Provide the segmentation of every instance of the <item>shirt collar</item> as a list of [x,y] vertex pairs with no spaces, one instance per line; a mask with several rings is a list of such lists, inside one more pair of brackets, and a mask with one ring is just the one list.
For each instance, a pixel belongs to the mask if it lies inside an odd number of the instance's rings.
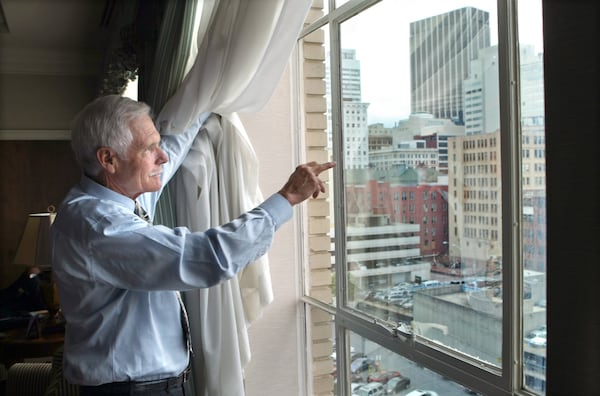
[[133,212],[135,208],[135,201],[128,197],[123,195],[100,184],[91,178],[85,175],[83,175],[80,181],[80,184],[82,191],[103,200],[109,200],[114,202],[129,209]]

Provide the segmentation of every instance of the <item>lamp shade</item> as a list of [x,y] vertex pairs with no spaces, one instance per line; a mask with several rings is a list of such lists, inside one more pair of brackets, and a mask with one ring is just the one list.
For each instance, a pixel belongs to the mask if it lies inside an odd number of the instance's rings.
[[50,240],[50,228],[55,216],[55,212],[48,212],[46,213],[34,213],[29,215],[24,232],[21,238],[14,260],[14,264],[32,267],[51,267]]

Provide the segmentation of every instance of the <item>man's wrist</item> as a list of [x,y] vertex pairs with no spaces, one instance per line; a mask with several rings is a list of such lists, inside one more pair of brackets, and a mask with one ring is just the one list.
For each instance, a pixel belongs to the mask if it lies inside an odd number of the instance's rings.
[[286,191],[282,189],[283,190],[279,190],[278,193],[279,194],[285,198],[292,206],[295,205],[294,201],[292,198],[291,194],[287,193]]
[[266,200],[259,206],[265,210],[270,213],[275,223],[276,229],[291,218],[293,213],[293,206],[285,196],[279,192],[274,194]]

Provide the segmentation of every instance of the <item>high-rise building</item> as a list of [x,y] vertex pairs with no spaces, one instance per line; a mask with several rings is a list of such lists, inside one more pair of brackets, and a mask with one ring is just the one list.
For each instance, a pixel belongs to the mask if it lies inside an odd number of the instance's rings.
[[[341,87],[343,123],[344,138],[345,168],[350,169],[363,169],[368,168],[369,136],[367,110],[369,104],[361,102],[361,83],[360,62],[356,57],[356,51],[353,49],[342,49],[341,56]],[[330,77],[330,70],[326,69],[327,89],[328,111],[329,113],[331,108]],[[332,147],[331,136],[331,131],[328,131],[329,147]],[[331,114],[328,114],[328,118],[331,119]],[[327,125],[331,125],[330,121]]]
[[368,103],[349,101],[343,101],[343,119],[344,141],[345,164],[344,165],[346,169],[364,169],[368,167],[369,163],[369,145],[368,134],[369,136],[367,115]]
[[474,274],[480,271],[479,276],[488,271],[487,263],[490,258],[502,257],[501,208],[500,131],[490,133],[452,138],[448,141],[449,156],[448,179],[449,207],[448,211],[449,219],[449,256],[454,257],[461,257],[463,269],[467,268]]
[[[450,140],[449,154],[453,157],[449,160],[450,225],[450,239],[460,251],[463,259],[481,261],[490,256],[499,256],[501,247],[500,156],[499,147],[500,135],[497,46],[479,50],[477,58],[472,61],[468,78],[464,80],[465,106],[465,127],[467,136]],[[545,269],[545,227],[545,157],[543,88],[543,64],[541,55],[535,54],[532,45],[522,45],[519,51],[521,87],[521,136],[522,140],[521,163],[523,198],[524,255],[526,268],[540,270]]]
[[[499,110],[499,89],[498,50],[497,45],[479,50],[479,55],[471,63],[469,75],[464,82],[464,118],[466,135],[473,135],[492,132],[500,129]],[[520,45],[520,59],[521,96],[521,119],[529,125],[544,125],[544,110],[543,89],[538,88],[543,86],[543,63],[540,54],[535,54],[533,45]]]
[[460,124],[464,123],[463,109],[463,80],[467,77],[469,72],[470,62],[478,56],[478,49],[490,47],[490,34],[489,13],[472,7],[466,7],[410,23],[411,101],[411,113],[423,112],[432,114],[438,118],[452,119],[455,123]]
[[356,50],[352,49],[342,49],[341,54],[341,62],[342,72],[341,76],[342,90],[342,98],[344,101],[361,102],[361,73],[360,62],[356,57]]
[[544,116],[545,112],[544,103],[544,72],[543,57],[541,53],[535,53],[535,48],[531,45],[520,45],[520,73],[521,87],[520,92],[521,98],[521,118],[531,125],[544,125]]
[[469,76],[465,79],[463,84],[464,96],[464,112],[465,134],[472,135],[486,133],[495,131],[500,128],[499,114],[499,110],[498,55],[497,46],[494,46],[479,50],[479,54],[476,59],[471,62]]

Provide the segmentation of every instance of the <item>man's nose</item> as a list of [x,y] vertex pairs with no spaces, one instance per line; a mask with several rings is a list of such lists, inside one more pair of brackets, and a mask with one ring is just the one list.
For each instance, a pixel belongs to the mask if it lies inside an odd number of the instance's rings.
[[168,156],[165,151],[160,148],[159,149],[158,158],[158,162],[161,164],[168,162]]

